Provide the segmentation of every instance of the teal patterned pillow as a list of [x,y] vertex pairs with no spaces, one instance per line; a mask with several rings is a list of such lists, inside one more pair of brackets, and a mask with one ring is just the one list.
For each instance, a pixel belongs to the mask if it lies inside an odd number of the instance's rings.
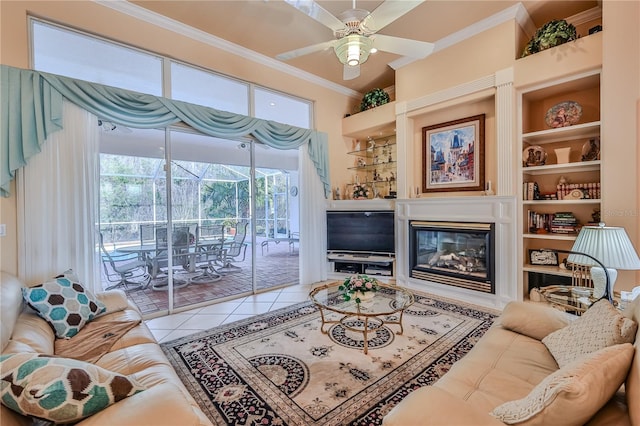
[[53,327],[56,337],[61,338],[70,338],[77,334],[84,325],[100,314],[106,311],[106,306],[96,298],[94,294],[79,283],[74,275],[66,273],[50,281],[38,286],[22,289],[24,299],[35,311]]
[[32,353],[0,355],[0,401],[7,407],[23,415],[36,417],[58,423],[72,423],[92,415],[121,400],[144,390],[142,386],[127,376],[112,372],[92,364],[76,360]]

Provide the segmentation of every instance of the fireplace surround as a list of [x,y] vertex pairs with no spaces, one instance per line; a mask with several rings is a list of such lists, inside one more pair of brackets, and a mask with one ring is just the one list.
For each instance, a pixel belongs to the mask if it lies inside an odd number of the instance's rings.
[[[463,197],[430,197],[395,200],[396,216],[396,276],[397,282],[419,290],[430,292],[441,296],[489,307],[500,309],[512,300],[523,300],[522,286],[518,273],[518,261],[520,257],[517,235],[518,218],[516,196],[467,196]],[[426,280],[410,276],[412,271],[409,251],[410,228],[408,224],[413,221],[471,223],[487,223],[493,225],[494,263],[493,280],[493,292],[478,291],[458,286],[444,284],[430,279]]]
[[410,220],[409,225],[409,249],[410,277],[422,280],[488,293],[495,293],[494,277],[495,273],[495,227],[493,223],[428,221],[418,220]]

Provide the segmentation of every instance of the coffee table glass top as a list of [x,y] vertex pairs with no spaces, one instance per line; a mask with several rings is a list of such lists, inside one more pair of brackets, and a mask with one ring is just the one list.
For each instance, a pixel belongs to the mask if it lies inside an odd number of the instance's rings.
[[340,282],[336,282],[317,287],[310,292],[310,297],[314,303],[326,309],[347,315],[369,315],[373,316],[388,315],[404,310],[414,302],[414,297],[409,291],[401,287],[379,283],[380,291],[376,292],[373,298],[359,304],[355,302],[355,296],[349,301],[344,301],[342,294],[338,289]]

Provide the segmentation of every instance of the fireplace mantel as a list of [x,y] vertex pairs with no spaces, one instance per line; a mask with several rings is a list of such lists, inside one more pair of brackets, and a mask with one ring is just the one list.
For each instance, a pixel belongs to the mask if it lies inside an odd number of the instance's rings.
[[[484,306],[501,309],[510,301],[523,299],[522,290],[517,283],[517,214],[515,197],[507,196],[473,196],[471,197],[448,197],[405,199],[396,200],[396,261],[397,266],[396,273],[397,281],[411,288],[420,289],[434,294],[457,299]],[[495,294],[481,293],[476,291],[444,285],[438,283],[411,278],[409,268],[409,223],[412,220],[475,222],[495,223]]]

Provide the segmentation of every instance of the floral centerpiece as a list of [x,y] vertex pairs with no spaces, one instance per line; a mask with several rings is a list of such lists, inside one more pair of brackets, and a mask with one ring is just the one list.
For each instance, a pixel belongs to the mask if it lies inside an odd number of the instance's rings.
[[365,199],[369,198],[369,188],[364,185],[357,183],[353,185],[352,190],[352,198],[355,199]]
[[344,301],[348,301],[354,299],[356,303],[360,303],[365,300],[374,296],[372,295],[380,289],[378,281],[374,278],[364,275],[354,275],[345,279],[345,280],[338,288],[343,294]]

